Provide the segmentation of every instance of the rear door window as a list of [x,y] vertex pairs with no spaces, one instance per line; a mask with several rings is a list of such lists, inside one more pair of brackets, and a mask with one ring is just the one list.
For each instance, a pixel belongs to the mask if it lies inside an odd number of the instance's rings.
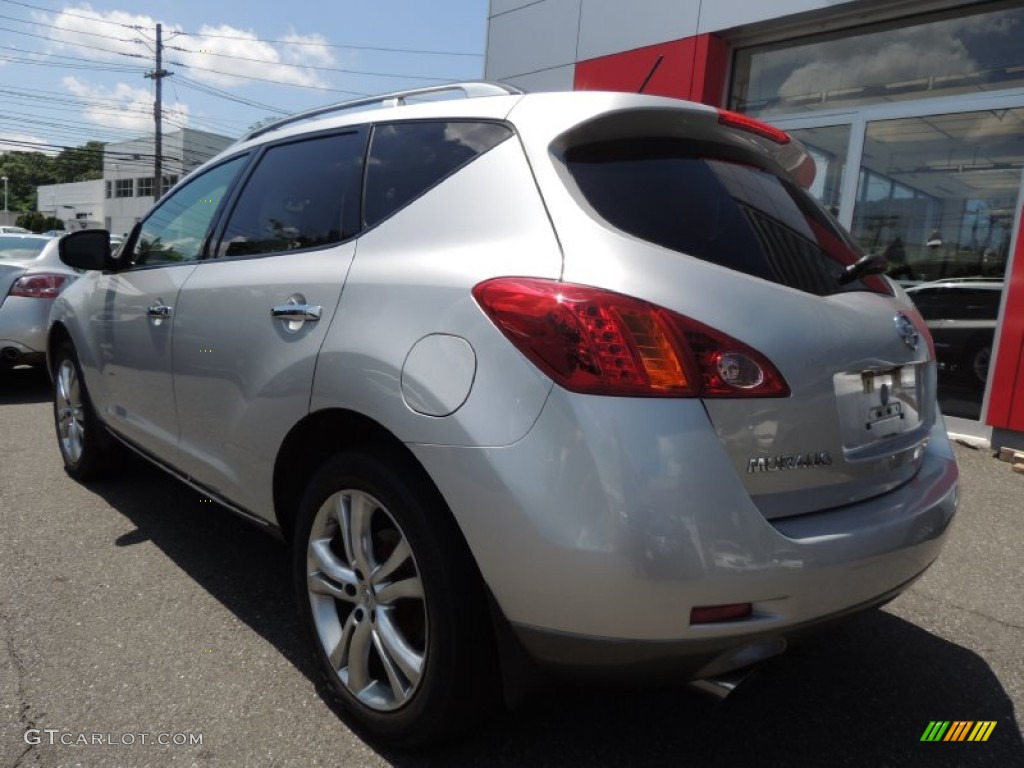
[[228,257],[275,253],[328,246],[348,239],[358,233],[358,201],[366,132],[354,131],[272,146],[264,152],[243,189],[229,217],[217,250],[217,257]]
[[818,295],[828,295],[848,290],[873,290],[888,294],[892,292],[882,279],[872,275],[843,285],[838,281],[844,270],[863,255],[842,228],[806,192],[790,180],[750,163],[716,157],[711,145],[703,144],[696,154],[690,141],[645,137],[598,142],[571,148],[564,154],[569,171],[590,206],[609,223],[628,234],[687,255],[737,271]]
[[364,203],[364,220],[367,227],[372,226],[394,213],[467,164],[511,136],[512,130],[500,123],[461,121],[429,121],[381,124],[374,126],[369,155]]

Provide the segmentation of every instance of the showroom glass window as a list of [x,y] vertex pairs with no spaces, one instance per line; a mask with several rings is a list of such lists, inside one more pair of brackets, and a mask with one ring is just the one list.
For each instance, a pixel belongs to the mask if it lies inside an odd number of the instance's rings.
[[805,39],[738,50],[730,101],[732,109],[757,116],[837,109],[889,102],[1024,87],[1024,7],[1000,3],[980,7],[985,12],[965,14],[963,9],[926,20],[894,22]]
[[358,202],[365,137],[363,132],[352,131],[273,146],[263,154],[232,211],[217,250],[218,257],[227,257],[286,252],[328,246],[350,238],[358,231]]
[[226,191],[248,159],[244,154],[205,172],[168,197],[164,198],[157,208],[143,222],[131,255],[131,262],[137,266],[151,266],[195,261],[199,256],[209,227]]

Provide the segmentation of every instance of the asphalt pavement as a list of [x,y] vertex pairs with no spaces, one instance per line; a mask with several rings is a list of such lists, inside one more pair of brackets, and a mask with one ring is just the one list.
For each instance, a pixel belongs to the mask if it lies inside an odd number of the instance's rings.
[[[1024,478],[985,451],[957,445],[962,475],[962,504],[947,547],[934,567],[899,599],[769,663],[722,704],[688,690],[608,691],[553,686],[454,744],[425,753],[405,754],[368,742],[348,728],[319,686],[299,632],[285,546],[141,462],[128,460],[120,479],[87,487],[70,480],[62,470],[53,434],[48,381],[36,372],[0,373],[0,766],[488,766],[1000,766],[1024,766],[1024,568]],[[921,742],[931,721],[995,721],[988,742]]]

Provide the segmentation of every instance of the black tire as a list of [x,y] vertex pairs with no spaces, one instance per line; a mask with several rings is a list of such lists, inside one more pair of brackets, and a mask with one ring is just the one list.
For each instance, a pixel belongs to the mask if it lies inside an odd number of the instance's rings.
[[980,341],[973,343],[966,356],[965,372],[972,383],[979,384],[984,387],[986,385],[991,361],[991,342]]
[[437,743],[482,721],[501,697],[485,589],[477,569],[446,505],[419,468],[392,452],[340,454],[329,459],[312,478],[301,504],[293,544],[293,566],[300,615],[315,649],[318,668],[347,713],[365,732],[394,746],[409,747]]
[[70,342],[66,342],[58,347],[53,357],[54,419],[58,445],[66,472],[79,482],[106,476],[112,468],[115,460],[115,445],[113,439],[96,416],[74,348]]

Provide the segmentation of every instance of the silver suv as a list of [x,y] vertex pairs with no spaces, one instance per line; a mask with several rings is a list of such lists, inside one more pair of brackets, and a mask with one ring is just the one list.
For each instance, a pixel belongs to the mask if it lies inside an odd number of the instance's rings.
[[[534,669],[611,680],[702,680],[728,688],[730,675],[781,652],[796,635],[849,613],[881,604],[904,590],[936,559],[956,509],[958,472],[935,400],[936,368],[927,328],[911,302],[804,191],[814,167],[800,144],[767,125],[705,106],[656,97],[606,93],[524,94],[502,86],[467,84],[330,107],[280,121],[251,134],[178,184],[133,231],[115,258],[104,231],[75,232],[60,240],[64,262],[91,271],[62,294],[52,315],[49,343],[58,442],[68,473],[83,480],[108,468],[114,446],[126,445],[232,510],[292,541],[299,609],[323,674],[356,723],[398,745],[435,741],[478,721]],[[438,100],[449,89],[471,98]]]

